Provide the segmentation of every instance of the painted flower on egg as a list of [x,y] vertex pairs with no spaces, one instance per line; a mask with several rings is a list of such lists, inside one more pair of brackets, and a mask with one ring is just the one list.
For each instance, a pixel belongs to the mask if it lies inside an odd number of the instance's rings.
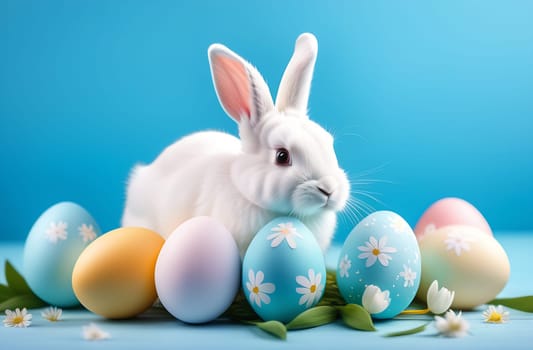
[[88,242],[93,241],[96,237],[97,236],[94,230],[94,226],[90,224],[88,225],[84,223],[78,229],[79,233],[82,238],[84,242]]
[[302,236],[293,225],[290,221],[289,223],[281,223],[271,229],[272,234],[267,236],[267,240],[271,241],[271,247],[277,247],[285,240],[290,248],[295,249],[297,245],[296,244],[295,237],[302,238]]
[[342,278],[347,277],[349,277],[349,271],[351,267],[351,260],[349,259],[347,254],[346,253],[341,261],[340,260],[339,267],[339,273]]
[[251,303],[255,303],[258,307],[262,307],[262,303],[269,304],[271,300],[269,295],[275,291],[275,285],[272,283],[262,283],[264,280],[264,273],[261,271],[259,271],[255,274],[253,270],[250,269],[248,275],[249,280],[246,284],[247,288],[249,292],[249,296]]
[[47,237],[52,243],[56,243],[60,240],[66,240],[67,238],[67,229],[68,225],[66,222],[60,221],[58,222],[51,222],[46,232]]
[[397,233],[402,233],[407,231],[411,229],[410,228],[406,221],[401,218],[402,217],[396,216],[391,216],[390,219],[390,226],[396,234]]
[[416,279],[417,275],[409,266],[403,265],[404,270],[398,274],[404,278],[404,287],[413,286],[414,286],[414,282]]
[[306,304],[307,309],[308,308],[314,305],[321,298],[324,287],[321,283],[322,277],[321,273],[317,273],[312,269],[308,269],[308,278],[304,276],[297,276],[296,281],[301,287],[296,288],[296,292],[302,295],[299,301],[299,305]]
[[365,266],[368,267],[373,266],[377,260],[384,266],[389,266],[389,260],[392,260],[392,257],[385,253],[396,253],[397,249],[393,247],[386,247],[387,240],[387,236],[384,236],[378,240],[374,236],[370,236],[369,241],[365,242],[365,246],[359,246],[358,249],[364,253],[359,254],[358,257],[360,259],[367,259]]
[[447,246],[446,250],[450,250],[454,251],[457,256],[460,256],[463,251],[470,251],[471,248],[470,245],[471,240],[461,235],[461,233],[452,231],[447,235],[447,239],[444,241]]

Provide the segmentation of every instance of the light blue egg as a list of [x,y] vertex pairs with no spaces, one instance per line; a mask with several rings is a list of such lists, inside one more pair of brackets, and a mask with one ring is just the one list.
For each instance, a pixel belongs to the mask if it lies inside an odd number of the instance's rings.
[[257,233],[248,248],[243,261],[242,283],[244,292],[248,301],[257,314],[264,320],[277,320],[283,322],[289,322],[300,313],[317,304],[322,296],[326,286],[326,270],[323,254],[312,232],[298,219],[291,217],[279,217],[270,222]]
[[366,287],[372,285],[379,287],[383,293],[388,292],[390,303],[387,308],[378,313],[372,314],[373,318],[384,319],[391,318],[397,315],[406,308],[413,300],[419,287],[421,274],[421,263],[419,247],[412,229],[402,217],[392,211],[379,211],[369,215],[358,224],[351,232],[347,238],[340,253],[336,276],[339,290],[346,302],[362,305],[362,297]]
[[31,229],[25,243],[23,255],[23,271],[29,286],[36,295],[49,304],[64,307],[75,306],[79,304],[72,288],[72,273],[74,265],[84,248],[98,236],[101,232],[96,222],[86,210],[77,204],[70,202],[60,202],[47,209],[37,220]]

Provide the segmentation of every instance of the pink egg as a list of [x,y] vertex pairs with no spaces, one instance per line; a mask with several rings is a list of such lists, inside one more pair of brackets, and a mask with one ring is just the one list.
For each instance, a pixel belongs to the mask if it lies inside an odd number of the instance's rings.
[[444,198],[431,205],[423,214],[416,225],[414,231],[418,239],[422,236],[442,227],[452,225],[462,225],[475,227],[492,236],[492,231],[489,225],[483,216],[473,205],[462,199],[458,198]]

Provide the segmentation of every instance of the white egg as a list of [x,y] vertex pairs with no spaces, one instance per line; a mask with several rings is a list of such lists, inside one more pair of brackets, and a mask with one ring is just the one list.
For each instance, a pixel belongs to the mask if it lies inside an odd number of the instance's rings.
[[231,304],[234,299],[239,287],[240,271],[240,258],[237,245],[229,231],[220,223],[212,218],[203,216],[193,218],[179,225],[166,241],[160,251],[155,270],[155,282],[158,295],[163,306],[176,318],[187,323],[204,323],[215,319],[223,313]]

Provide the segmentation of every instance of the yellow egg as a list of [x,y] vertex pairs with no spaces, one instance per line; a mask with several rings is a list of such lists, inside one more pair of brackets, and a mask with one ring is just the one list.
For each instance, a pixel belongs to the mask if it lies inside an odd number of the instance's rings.
[[425,301],[428,287],[436,279],[441,287],[446,287],[451,291],[455,291],[455,297],[451,307],[455,309],[470,309],[488,302],[496,297],[506,285],[510,274],[510,264],[507,256],[501,245],[490,235],[477,227],[456,225],[443,227],[423,236],[419,240],[422,264],[421,282],[417,297]]
[[132,227],[115,229],[94,240],[80,255],[74,267],[72,281],[74,291],[81,304],[89,310],[106,318],[117,319],[134,317],[149,308],[157,298],[154,277],[155,265],[164,240],[159,234],[148,229]]

